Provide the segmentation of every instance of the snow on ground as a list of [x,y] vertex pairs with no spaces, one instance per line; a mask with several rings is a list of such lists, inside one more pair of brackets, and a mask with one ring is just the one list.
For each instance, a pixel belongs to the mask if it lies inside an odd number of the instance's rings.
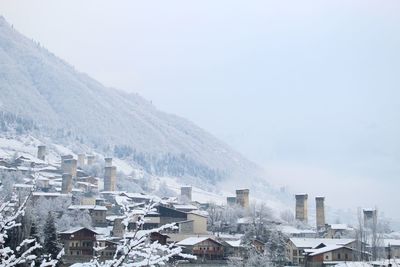
[[38,140],[30,136],[23,136],[16,138],[10,138],[2,136],[0,138],[0,157],[10,158],[14,156],[14,154],[18,154],[22,153],[31,155],[35,155],[36,154],[36,150],[38,145],[41,144]]
[[[16,154],[25,156],[33,160],[38,161],[36,157],[37,153],[37,146],[43,144],[47,144],[47,150],[46,161],[53,165],[58,165],[60,162],[60,155],[72,154],[77,159],[77,155],[70,149],[60,144],[48,144],[28,135],[26,136],[15,136],[11,138],[0,136],[0,157],[11,158]],[[212,202],[219,204],[226,204],[226,196],[235,196],[235,191],[228,191],[220,190],[220,192],[213,192],[205,190],[195,186],[192,186],[192,199],[201,203]],[[188,186],[188,184],[178,182],[180,178],[170,177],[156,177],[155,182],[156,189],[165,183],[167,187],[175,192],[179,195],[181,186]],[[117,168],[117,170],[122,172],[127,175],[134,173],[136,178],[143,175],[140,170],[136,168],[129,162],[117,158],[113,158],[113,163]],[[263,202],[277,212],[280,210],[287,209],[287,207],[277,201],[270,199],[258,199],[253,196],[250,190],[250,202],[252,203],[256,202],[259,203]],[[105,157],[105,156],[97,153],[91,153],[99,158]]]
[[117,158],[113,158],[113,165],[117,167],[117,170],[122,172],[126,175],[130,175],[133,171],[134,173],[134,169],[130,164],[123,160]]

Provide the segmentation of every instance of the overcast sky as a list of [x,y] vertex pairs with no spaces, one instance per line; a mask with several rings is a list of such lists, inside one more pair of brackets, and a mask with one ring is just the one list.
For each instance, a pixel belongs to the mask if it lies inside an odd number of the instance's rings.
[[399,202],[400,170],[400,1],[341,0],[329,1],[235,1],[231,0],[171,1],[112,1],[92,0],[38,1],[0,0],[0,12],[17,30],[39,42],[57,55],[106,85],[141,94],[162,110],[186,117],[223,140],[266,169],[270,181],[277,184],[289,184],[293,191],[308,192],[312,195],[325,195],[329,205],[349,208],[377,206],[386,213],[400,220],[393,203]]

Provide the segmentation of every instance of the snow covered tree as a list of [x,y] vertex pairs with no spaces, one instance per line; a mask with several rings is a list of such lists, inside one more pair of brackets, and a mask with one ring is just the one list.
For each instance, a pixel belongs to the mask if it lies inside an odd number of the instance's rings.
[[57,232],[55,224],[54,218],[51,212],[49,212],[46,221],[44,228],[44,242],[43,247],[44,253],[51,257],[52,259],[56,258],[60,250],[60,244],[58,243]]
[[[6,244],[6,240],[9,236],[10,231],[15,228],[22,225],[17,221],[23,221],[20,219],[24,216],[27,203],[31,195],[28,195],[22,203],[18,201],[18,196],[12,193],[10,200],[6,201],[4,198],[0,199],[0,267],[11,266],[20,266],[26,264],[33,264],[37,257],[34,252],[42,247],[41,246],[36,238],[28,238],[21,241],[14,249]],[[41,267],[50,266],[56,266],[58,259],[62,256],[60,252],[51,261],[43,260],[40,264]]]
[[64,231],[73,228],[77,227],[81,227],[92,228],[93,224],[92,219],[88,210],[68,210],[68,211],[64,213],[61,217],[56,220],[56,225],[57,231]]
[[222,208],[214,203],[210,203],[210,204],[207,210],[208,214],[208,224],[209,230],[211,230],[213,234],[217,231],[220,231],[221,222],[222,216],[222,212],[223,214]]

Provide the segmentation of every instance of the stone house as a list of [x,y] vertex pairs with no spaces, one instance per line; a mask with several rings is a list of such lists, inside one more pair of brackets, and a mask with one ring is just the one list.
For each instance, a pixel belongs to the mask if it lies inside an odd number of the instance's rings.
[[81,227],[80,228],[76,228],[66,231],[59,233],[60,240],[63,245],[65,254],[63,257],[63,263],[69,266],[75,263],[83,262],[87,262],[91,260],[94,255],[94,246],[96,239],[97,232],[87,228]]
[[184,252],[197,256],[197,260],[201,261],[204,260],[218,260],[223,259],[225,255],[224,251],[225,247],[222,243],[213,239],[209,237],[189,237],[177,243],[177,245],[182,247]]

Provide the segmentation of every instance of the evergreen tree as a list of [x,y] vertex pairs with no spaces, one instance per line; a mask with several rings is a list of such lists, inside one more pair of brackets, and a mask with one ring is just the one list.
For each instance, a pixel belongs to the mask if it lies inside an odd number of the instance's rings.
[[[36,239],[34,240],[38,243],[42,243],[40,241],[40,235],[37,227],[35,222],[33,221],[31,225],[29,237],[31,239]],[[35,261],[37,264],[41,262],[41,256],[43,253],[43,249],[41,248],[37,248],[33,253],[36,257]]]
[[57,235],[55,223],[54,218],[51,212],[49,212],[45,223],[44,232],[44,240],[43,249],[45,254],[50,255],[52,259],[56,258],[60,250],[60,246],[57,239]]

